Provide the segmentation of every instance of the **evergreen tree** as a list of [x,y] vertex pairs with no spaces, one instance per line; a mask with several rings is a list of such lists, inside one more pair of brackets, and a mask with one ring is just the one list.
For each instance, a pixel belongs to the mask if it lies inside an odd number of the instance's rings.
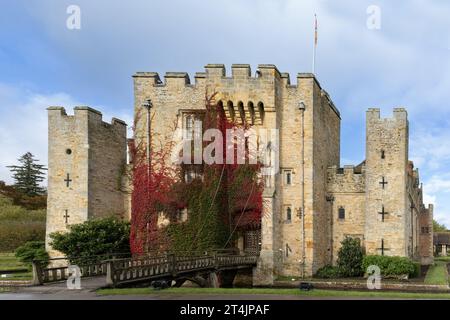
[[13,165],[8,167],[12,173],[12,176],[15,182],[14,187],[19,191],[27,195],[32,196],[41,195],[45,193],[45,189],[39,185],[45,178],[44,171],[48,169],[43,166],[37,163],[40,160],[34,159],[33,155],[29,152],[28,152],[18,159],[20,165]]
[[445,225],[443,224],[438,223],[436,220],[433,220],[433,231],[436,232],[445,232],[449,231]]

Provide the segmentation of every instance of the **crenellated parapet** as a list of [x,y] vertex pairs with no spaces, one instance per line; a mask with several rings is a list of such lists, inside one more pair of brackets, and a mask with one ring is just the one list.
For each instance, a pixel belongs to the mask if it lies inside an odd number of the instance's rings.
[[365,193],[365,166],[360,166],[346,165],[342,168],[335,166],[328,167],[327,174],[327,188],[328,192],[333,193]]
[[290,75],[279,71],[274,64],[259,64],[254,74],[249,64],[233,64],[228,74],[224,64],[206,64],[204,72],[196,72],[192,82],[187,72],[167,72],[162,78],[157,72],[138,72],[133,76],[135,85],[135,110],[139,110],[147,99],[151,99],[156,110],[159,106],[166,108],[170,105],[184,104],[188,108],[195,109],[204,107],[204,97],[216,93],[213,102],[222,104],[227,117],[231,120],[238,122],[244,122],[254,125],[263,125],[266,113],[275,112],[282,108],[284,104],[292,104],[292,112],[298,109],[298,105],[301,100],[309,105],[314,104],[311,100],[315,92],[319,93],[318,97],[340,118],[340,114],[327,92],[323,90],[314,75],[310,73],[297,73],[297,84],[292,85]]
[[92,126],[96,124],[104,128],[112,130],[126,130],[127,124],[123,121],[116,118],[112,118],[111,123],[103,121],[102,114],[101,112],[97,110],[87,106],[80,106],[74,107],[74,115],[68,115],[65,108],[61,106],[52,106],[47,108],[48,113],[50,121],[55,121],[78,122],[89,121]]

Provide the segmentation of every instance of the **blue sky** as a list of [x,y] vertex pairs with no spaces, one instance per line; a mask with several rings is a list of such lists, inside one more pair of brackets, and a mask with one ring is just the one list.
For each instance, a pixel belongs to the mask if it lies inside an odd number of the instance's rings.
[[[0,0],[0,121],[0,180],[11,182],[6,165],[14,163],[16,158],[27,151],[34,153],[43,163],[47,162],[47,128],[45,108],[49,105],[64,105],[70,113],[74,105],[89,105],[101,110],[107,122],[113,116],[132,122],[133,91],[131,75],[138,71],[158,71],[161,75],[168,71],[188,71],[191,77],[207,63],[225,63],[229,70],[232,63],[250,63],[254,71],[259,63],[275,63],[281,72],[289,72],[295,81],[296,72],[311,72],[314,12],[318,14],[319,32],[316,73],[323,87],[329,92],[342,114],[341,164],[356,164],[364,159],[365,137],[365,110],[370,107],[381,107],[383,116],[391,116],[392,108],[401,106],[408,109],[410,122],[410,157],[419,169],[425,189],[425,201],[435,203],[435,218],[450,227],[450,109],[448,105],[450,98],[450,3],[444,0],[377,1],[353,0],[334,1],[262,0],[221,0],[209,1],[187,0],[130,0],[126,2],[111,0],[20,0],[12,1]],[[66,27],[67,7],[74,4],[81,8],[81,30],[70,30]],[[381,27],[378,31],[367,28],[367,7],[377,5],[381,11]]]

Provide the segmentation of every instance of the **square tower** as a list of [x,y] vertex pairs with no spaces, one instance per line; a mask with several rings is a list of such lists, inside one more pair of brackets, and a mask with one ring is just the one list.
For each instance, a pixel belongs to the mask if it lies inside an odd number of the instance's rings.
[[393,118],[380,118],[380,109],[371,109],[367,110],[366,127],[366,172],[365,245],[367,254],[372,254],[395,256],[412,256],[410,240],[411,236],[411,216],[409,212],[407,197],[408,137],[409,133],[406,109],[400,108],[395,108]]
[[59,253],[51,249],[50,239],[49,235],[54,232],[65,231],[69,225],[76,224],[98,217],[114,216],[121,217],[125,215],[126,195],[122,190],[122,180],[126,164],[126,125],[123,121],[113,118],[111,125],[102,121],[102,114],[98,111],[88,107],[75,107],[73,116],[67,115],[64,107],[48,107],[48,114],[48,196],[46,236],[46,247],[52,257],[60,255]]

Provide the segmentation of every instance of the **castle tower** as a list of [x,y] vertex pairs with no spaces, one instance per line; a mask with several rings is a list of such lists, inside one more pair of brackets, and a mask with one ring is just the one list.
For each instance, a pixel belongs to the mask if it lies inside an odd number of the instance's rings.
[[406,110],[401,108],[395,108],[393,118],[380,118],[380,109],[371,109],[367,110],[366,127],[366,196],[365,245],[367,254],[374,254],[394,256],[412,256],[411,239],[411,217],[407,197],[408,136],[408,123]]
[[122,190],[122,177],[126,164],[126,125],[123,121],[113,118],[111,125],[103,122],[101,113],[88,107],[75,107],[73,116],[67,115],[63,107],[48,107],[48,168],[48,196],[46,236],[46,248],[53,257],[61,254],[51,249],[49,234],[59,231],[65,232],[69,225],[81,223],[87,220],[99,217],[114,216],[125,216],[126,195]]
[[[203,72],[196,73],[192,84],[187,72],[167,72],[163,79],[155,72],[139,72],[134,75],[135,113],[137,120],[135,138],[140,145],[146,145],[148,131],[155,133],[150,138],[155,145],[173,138],[174,127],[188,129],[188,119],[205,108],[205,96],[214,93],[215,103],[224,107],[225,114],[232,119],[250,124],[260,136],[263,131],[270,135],[275,131],[278,135],[277,148],[269,149],[280,158],[272,164],[276,175],[265,177],[264,205],[259,233],[260,237],[259,260],[254,276],[254,285],[272,285],[276,275],[310,276],[319,268],[331,262],[331,205],[326,196],[327,167],[339,165],[340,147],[340,113],[312,73],[301,73],[297,75],[297,85],[291,84],[289,74],[280,72],[273,64],[261,64],[253,77],[249,64],[232,64],[231,74],[227,75],[224,64],[208,64]],[[151,99],[153,107],[148,112],[144,106],[147,99]],[[245,250],[247,232],[241,242]],[[147,123],[149,117],[152,121]]]

